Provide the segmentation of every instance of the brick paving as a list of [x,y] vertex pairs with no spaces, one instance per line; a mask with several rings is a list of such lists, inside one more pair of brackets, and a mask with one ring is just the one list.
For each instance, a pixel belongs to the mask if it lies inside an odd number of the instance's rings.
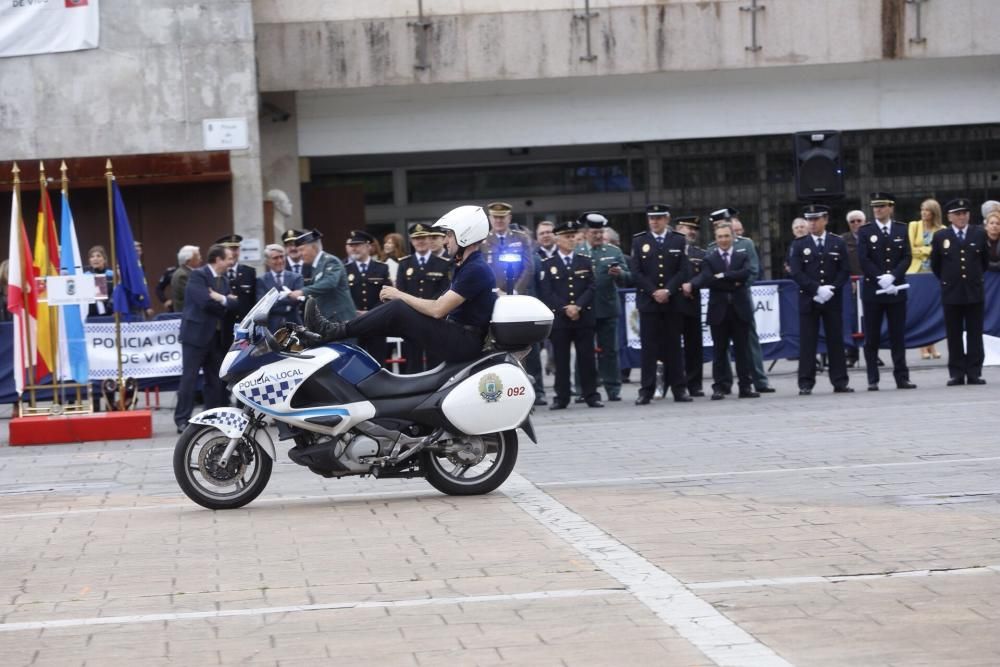
[[[716,664],[616,580],[500,493],[478,498],[445,498],[420,480],[325,480],[288,461],[281,446],[269,489],[244,510],[213,513],[191,504],[177,489],[170,464],[174,435],[168,409],[155,412],[152,441],[0,449],[0,654],[5,665],[192,665],[237,664],[522,665]],[[779,392],[759,399],[631,406],[635,385],[626,385],[625,400],[599,411],[576,405],[561,413],[536,412],[539,446],[522,437],[518,473],[557,501],[675,578],[762,644],[794,665],[994,665],[1000,663],[1000,450],[996,449],[998,369],[988,368],[985,387],[946,388],[943,365],[914,362],[915,391],[864,392],[864,374],[851,373],[857,394],[833,396],[821,381],[813,397],[797,397],[791,364],[781,362],[773,379]],[[113,624],[88,625],[109,617],[131,617]],[[16,624],[49,622],[49,627],[17,629]]]

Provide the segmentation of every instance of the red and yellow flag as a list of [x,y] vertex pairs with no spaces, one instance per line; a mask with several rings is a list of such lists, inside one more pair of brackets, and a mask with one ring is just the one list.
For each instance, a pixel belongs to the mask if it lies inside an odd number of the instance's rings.
[[[48,276],[59,276],[59,245],[48,190],[43,187],[41,194],[34,252],[34,265],[36,277],[43,280]],[[36,382],[55,369],[58,352],[58,309],[49,307],[47,303],[39,303],[37,319],[37,341]],[[45,292],[39,295],[40,300]]]

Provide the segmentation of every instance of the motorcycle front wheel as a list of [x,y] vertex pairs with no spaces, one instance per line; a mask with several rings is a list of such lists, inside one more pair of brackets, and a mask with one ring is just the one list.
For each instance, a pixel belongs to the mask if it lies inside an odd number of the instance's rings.
[[464,436],[445,445],[445,447],[422,452],[421,467],[424,475],[429,483],[438,490],[449,495],[481,495],[493,491],[507,479],[513,470],[518,455],[518,443],[516,431],[512,431],[475,436]]
[[226,466],[222,467],[219,462],[230,440],[219,430],[210,426],[191,424],[186,429],[176,443],[173,462],[175,478],[185,495],[201,506],[214,510],[239,508],[249,503],[259,495],[268,483],[272,470],[272,461],[266,452],[252,439],[244,436],[237,445]]

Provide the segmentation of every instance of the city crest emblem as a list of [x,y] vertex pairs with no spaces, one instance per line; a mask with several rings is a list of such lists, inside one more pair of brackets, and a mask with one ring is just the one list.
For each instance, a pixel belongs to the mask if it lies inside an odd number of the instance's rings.
[[481,396],[485,402],[489,403],[498,401],[502,394],[503,390],[503,385],[499,376],[494,373],[486,373],[480,380],[478,388]]

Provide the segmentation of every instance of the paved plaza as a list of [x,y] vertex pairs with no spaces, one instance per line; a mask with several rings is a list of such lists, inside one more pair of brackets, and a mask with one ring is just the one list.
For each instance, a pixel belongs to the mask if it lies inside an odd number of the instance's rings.
[[[597,410],[578,405],[557,414],[542,408],[534,416],[539,445],[520,437],[521,453],[514,477],[492,495],[468,498],[444,497],[421,480],[323,479],[288,461],[282,444],[270,484],[260,498],[241,510],[213,513],[188,501],[174,483],[171,460],[175,436],[169,408],[154,412],[153,440],[0,449],[0,657],[3,665],[497,665],[983,665],[1000,665],[1000,369],[987,368],[985,387],[946,388],[943,363],[913,360],[916,391],[897,391],[887,373],[879,393],[866,393],[863,371],[852,371],[853,395],[834,395],[824,378],[810,397],[797,397],[792,363],[779,362],[772,379],[778,392],[760,399],[633,406],[636,384],[625,385],[625,401]],[[2,419],[0,439],[7,441],[7,419]]]

